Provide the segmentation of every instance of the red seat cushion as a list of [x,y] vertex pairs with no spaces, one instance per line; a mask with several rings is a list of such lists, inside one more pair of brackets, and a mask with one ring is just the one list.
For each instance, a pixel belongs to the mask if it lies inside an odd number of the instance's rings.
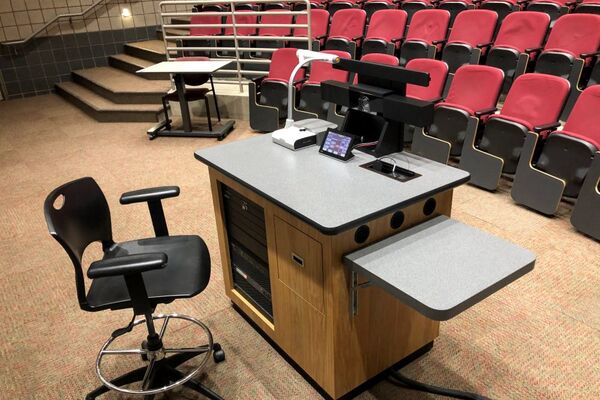
[[[333,64],[321,61],[315,61],[311,63],[310,75],[305,84],[319,84],[325,80],[334,80],[342,82],[346,82],[348,79],[348,71],[333,68]],[[334,54],[343,59],[350,59],[351,55],[348,53],[343,51],[328,50],[321,53]]]
[[537,48],[542,46],[550,22],[550,18],[548,14],[540,12],[526,11],[512,12],[504,18],[494,42],[494,47],[505,47],[514,49],[522,53],[526,48]]
[[486,110],[495,107],[498,99],[504,78],[504,73],[500,69],[488,66],[472,65],[464,65],[457,69],[444,102],[440,103],[439,106],[446,105],[462,109],[473,115],[478,111]]
[[566,122],[562,132],[589,142],[593,144],[600,150],[600,85],[595,85],[588,88],[582,92],[574,106]]
[[406,64],[405,68],[418,71],[425,72],[430,74],[430,79],[429,86],[425,87],[412,84],[407,84],[406,89],[406,96],[422,100],[433,100],[441,97],[445,84],[448,72],[448,67],[446,63],[442,61],[431,59],[413,59]]

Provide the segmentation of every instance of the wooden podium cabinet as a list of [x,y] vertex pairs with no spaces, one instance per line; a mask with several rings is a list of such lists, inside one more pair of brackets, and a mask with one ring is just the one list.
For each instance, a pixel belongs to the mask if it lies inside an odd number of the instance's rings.
[[[431,342],[438,336],[439,322],[430,320],[377,287],[366,287],[357,291],[356,314],[352,314],[351,291],[351,275],[342,262],[343,255],[378,241],[440,214],[450,216],[453,189],[446,190],[365,222],[357,228],[348,229],[333,235],[325,234],[248,188],[212,168],[209,171],[218,232],[226,293],[235,304],[332,398],[340,397]],[[259,207],[263,211],[272,306],[272,318],[243,291],[234,285],[234,267],[231,256],[230,243],[232,217],[225,204],[224,191],[233,192],[247,203],[240,204],[239,213],[249,213]],[[354,237],[365,233],[365,225],[370,231],[365,241],[358,244]]]

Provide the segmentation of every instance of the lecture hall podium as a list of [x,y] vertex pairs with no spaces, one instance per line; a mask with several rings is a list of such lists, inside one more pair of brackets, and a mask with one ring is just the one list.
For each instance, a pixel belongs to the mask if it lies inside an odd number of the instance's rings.
[[[355,151],[353,158],[344,162],[322,155],[315,146],[293,151],[273,143],[268,134],[195,151],[195,157],[208,167],[219,241],[226,293],[236,308],[262,332],[332,399],[340,398],[393,366],[406,363],[429,350],[439,333],[439,321],[450,319],[531,270],[535,260],[533,254],[510,243],[451,219],[453,189],[469,181],[469,173],[398,149],[385,156],[386,161],[397,166],[391,173],[371,169],[382,152],[402,145],[402,140],[382,140],[371,154]],[[430,109],[428,104],[406,103],[403,85],[396,86],[397,92],[376,89],[388,83],[386,72],[377,66],[376,79],[365,79],[356,87],[333,83],[326,95],[351,106],[364,96],[369,97],[379,113],[395,122],[393,132],[403,132],[401,122],[409,109]],[[365,65],[350,63],[342,66],[360,72]],[[404,75],[422,81],[414,70]],[[401,104],[403,111],[395,112]]]

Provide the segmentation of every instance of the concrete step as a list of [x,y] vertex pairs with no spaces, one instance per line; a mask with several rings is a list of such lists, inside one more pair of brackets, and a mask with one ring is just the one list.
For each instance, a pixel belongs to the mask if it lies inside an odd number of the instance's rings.
[[132,56],[150,61],[157,63],[166,60],[166,52],[163,40],[147,40],[149,41],[144,41],[128,43],[124,45],[124,49],[125,53]]
[[[140,58],[136,57],[126,54],[119,54],[110,56],[108,61],[110,66],[133,74],[136,74],[138,70],[154,65],[156,63]],[[136,75],[145,79],[154,80],[165,80],[169,79],[169,74],[140,74]]]
[[161,98],[171,87],[170,81],[166,80],[148,80],[116,68],[108,66],[72,71],[72,80],[114,103],[121,104],[126,104],[130,103],[139,104],[161,104]]
[[78,84],[73,82],[63,82],[55,85],[56,91],[65,98],[77,106],[95,119],[101,122],[155,122],[159,121],[162,115],[162,106],[151,104],[117,104]]
[[192,18],[188,16],[188,17],[183,16],[181,17],[177,17],[171,18],[171,22],[170,23],[174,25],[179,24],[190,24],[190,19]]
[[[170,36],[188,36],[189,34],[189,29],[185,28],[178,29],[172,28],[167,28],[166,31],[169,37]],[[157,39],[159,40],[163,40],[163,30],[159,28],[158,30],[157,28]]]

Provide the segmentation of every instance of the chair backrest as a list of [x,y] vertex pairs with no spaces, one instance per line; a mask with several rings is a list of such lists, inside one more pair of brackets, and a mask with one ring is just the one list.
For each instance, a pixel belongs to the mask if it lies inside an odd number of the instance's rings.
[[336,12],[333,16],[330,28],[329,37],[346,38],[344,39],[351,40],[356,37],[362,36],[364,33],[366,18],[366,12],[361,9],[343,9]]
[[406,41],[413,40],[423,41],[430,44],[434,41],[445,39],[450,19],[450,14],[447,10],[435,9],[418,10],[412,17],[406,37]]
[[361,57],[360,61],[376,63],[397,66],[399,65],[399,60],[396,56],[386,54],[378,53],[370,53]]
[[502,70],[491,66],[475,65],[465,65],[458,68],[454,76],[444,103],[455,104],[467,108],[473,112],[486,110],[496,106],[504,78],[504,74]]
[[[289,10],[276,9],[268,10],[274,14],[266,14],[261,17],[260,24],[292,24],[293,20],[293,15],[289,15]],[[260,27],[258,33],[259,36],[290,36],[292,31],[291,25],[290,27]]]
[[75,268],[76,285],[78,300],[82,309],[87,309],[84,279],[81,262],[83,254],[88,245],[99,240],[105,250],[113,244],[110,211],[103,193],[93,178],[86,177],[62,185],[51,192],[47,197],[44,203],[44,213],[49,232],[58,241],[68,254]]
[[563,129],[568,132],[572,132],[587,138],[593,143],[600,144],[600,85],[595,85],[586,89],[581,93],[572,110],[567,120]]
[[[258,16],[256,15],[246,15],[242,14],[242,13],[251,11],[249,10],[236,10],[236,14],[235,18],[236,24],[257,24]],[[244,36],[250,36],[256,34],[258,27],[236,27],[237,35]],[[232,36],[234,32],[233,27],[226,27],[225,30],[225,35]],[[230,14],[226,19],[226,24],[232,24],[232,18]]]
[[[312,39],[326,35],[329,25],[329,19],[330,15],[329,12],[323,9],[311,9],[310,13],[311,15],[311,33]],[[294,28],[294,36],[298,37],[307,36],[307,28]],[[307,15],[303,14],[304,15],[298,15],[296,19],[296,24],[307,24]]]
[[448,65],[442,61],[431,59],[411,59],[404,68],[412,70],[429,73],[430,77],[429,85],[426,87],[410,84],[406,84],[406,96],[422,100],[433,100],[441,97],[445,84],[448,72]]
[[[294,68],[298,63],[299,61],[296,54],[297,49],[293,48],[280,48],[273,52],[268,75],[266,79],[279,81],[287,83]],[[298,80],[303,78],[305,73],[304,69],[302,67],[297,73],[294,80]]]
[[407,19],[407,14],[404,10],[394,9],[383,9],[375,12],[371,17],[369,25],[365,39],[381,39],[389,42],[393,39],[402,38],[404,33]]
[[[191,27],[189,30],[189,36],[210,36],[217,35],[221,34],[222,27]],[[190,24],[222,24],[221,16],[206,15],[202,15],[202,13],[198,13],[198,15],[191,16],[190,20]]]
[[[310,74],[306,84],[318,84],[325,80],[333,80],[342,82],[346,82],[348,79],[348,71],[333,68],[333,64],[320,61],[311,62]],[[343,59],[351,59],[351,55],[347,52],[334,50],[326,50],[321,53],[334,54]]]
[[450,34],[448,40],[448,44],[453,43],[463,43],[468,44],[474,48],[479,44],[483,44],[491,42],[493,37],[498,18],[498,15],[495,11],[479,9],[477,10],[468,10],[460,12],[456,17]]
[[548,14],[540,12],[528,11],[521,11],[508,14],[503,20],[494,42],[494,47],[505,47],[514,49],[522,53],[526,48],[537,48],[541,47],[546,35],[550,22],[550,18]]
[[532,127],[554,122],[559,120],[559,117],[570,89],[570,84],[566,79],[552,75],[536,73],[529,73],[520,76],[515,80],[508,93],[499,115],[515,118],[526,122]]
[[588,14],[570,14],[559,17],[551,31],[544,49],[546,51],[558,51],[568,53],[578,58],[583,53],[589,53],[597,51],[600,47],[600,15]]

